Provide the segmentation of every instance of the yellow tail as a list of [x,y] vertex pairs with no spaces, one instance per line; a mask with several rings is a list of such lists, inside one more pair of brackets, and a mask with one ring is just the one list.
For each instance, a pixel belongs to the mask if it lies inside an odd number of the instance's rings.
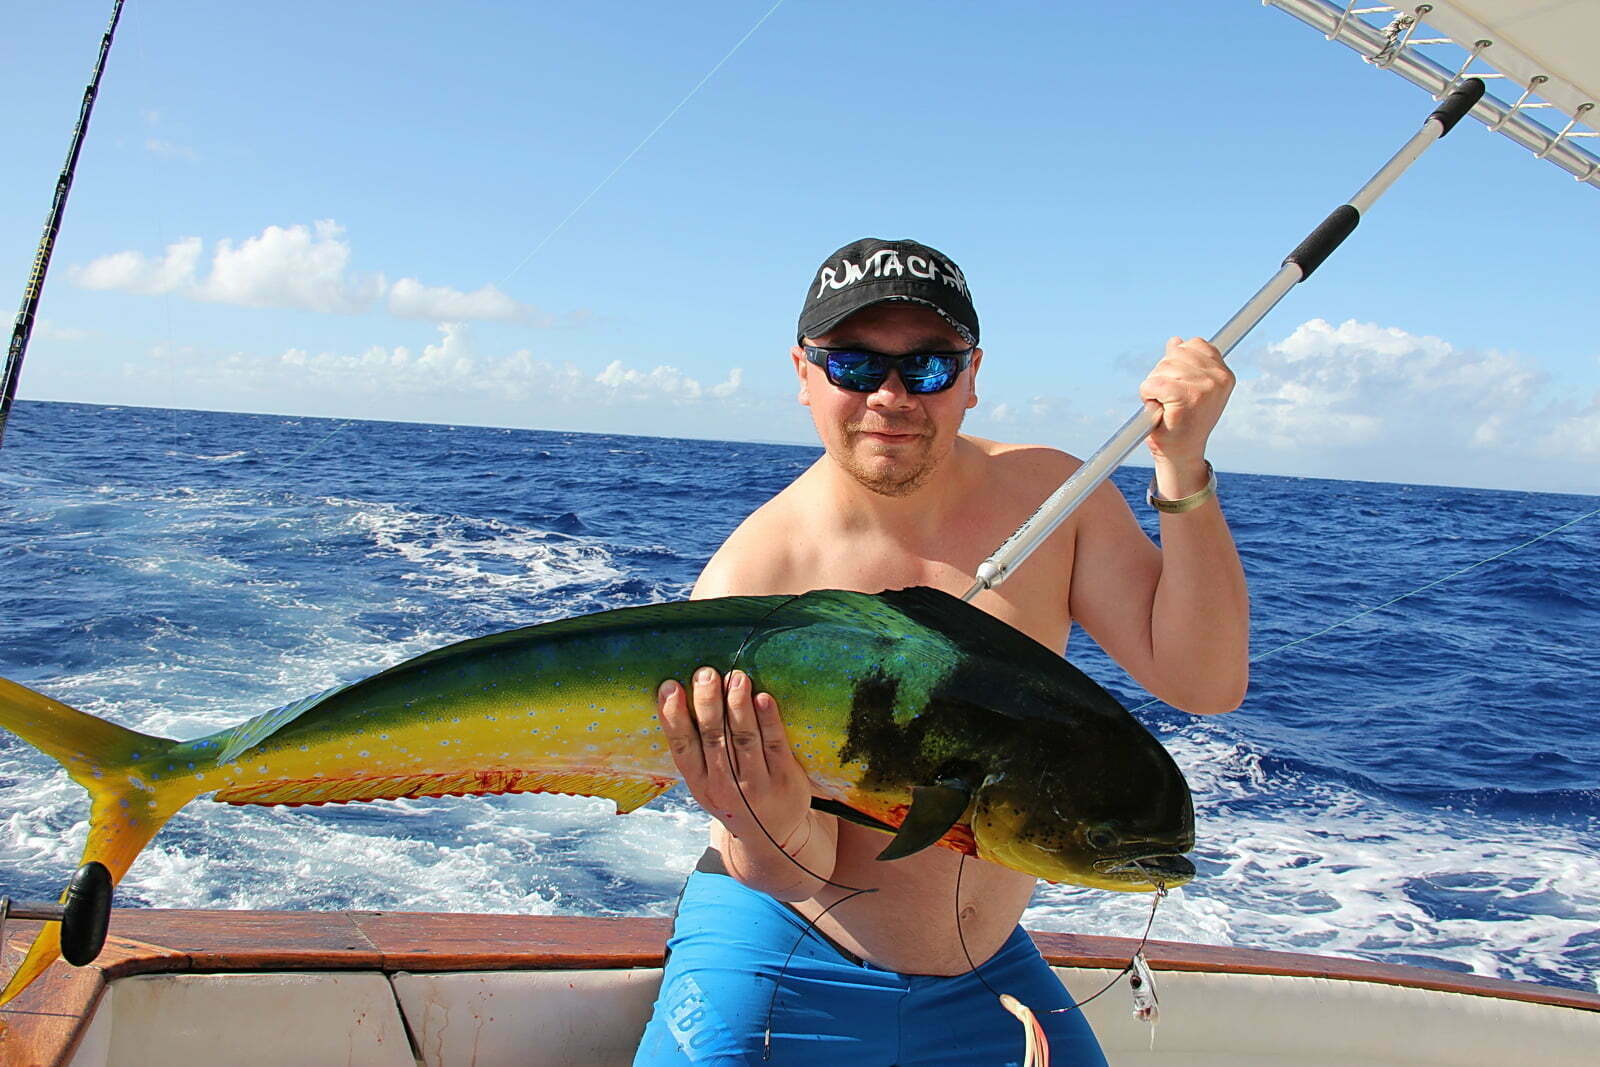
[[[0,679],[0,725],[59,761],[91,797],[90,827],[81,862],[98,861],[108,867],[114,883],[120,880],[139,852],[178,809],[199,793],[184,779],[161,781],[140,768],[162,766],[158,759],[179,742],[138,733],[75,709],[10,681]],[[12,1000],[60,955],[60,923],[45,924],[0,996],[0,1005]]]

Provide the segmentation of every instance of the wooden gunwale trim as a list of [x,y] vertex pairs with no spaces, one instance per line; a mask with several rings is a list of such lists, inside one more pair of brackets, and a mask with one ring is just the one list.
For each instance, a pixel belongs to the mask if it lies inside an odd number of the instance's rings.
[[[387,973],[554,969],[621,969],[661,966],[669,919],[371,912],[265,912],[116,909],[105,951],[92,965],[79,969],[58,961],[21,996],[0,1010],[0,1063],[46,1067],[68,1063],[110,981],[141,974],[372,970]],[[1332,979],[1491,997],[1600,1012],[1600,995],[1452,972],[1286,952],[1152,941],[1145,944],[1145,956],[1156,970]],[[1034,931],[1033,938],[1050,965],[1121,969],[1138,944],[1134,939]],[[37,923],[10,922],[3,963],[9,973],[36,932]]]

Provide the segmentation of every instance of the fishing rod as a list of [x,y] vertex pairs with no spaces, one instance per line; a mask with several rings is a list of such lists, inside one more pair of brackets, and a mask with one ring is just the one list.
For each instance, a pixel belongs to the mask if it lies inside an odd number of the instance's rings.
[[25,289],[8,348],[3,381],[0,385],[0,443],[3,443],[5,429],[15,397],[23,361],[34,323],[37,308],[84,139],[106,61],[125,0],[115,0],[112,16],[103,37],[91,80],[86,88],[66,161],[57,182],[55,193]]
[[[1482,98],[1485,88],[1483,80],[1470,77],[1448,94],[1415,135],[1347,202],[1334,210],[1286,257],[1277,273],[1209,340],[1224,358],[1295,285],[1309,277],[1358,225],[1363,214],[1429,146],[1447,134]],[[970,602],[979,592],[999,586],[1102,483],[1152,431],[1160,419],[1160,406],[1147,401],[1027,519],[977,570],[975,582],[961,598]]]

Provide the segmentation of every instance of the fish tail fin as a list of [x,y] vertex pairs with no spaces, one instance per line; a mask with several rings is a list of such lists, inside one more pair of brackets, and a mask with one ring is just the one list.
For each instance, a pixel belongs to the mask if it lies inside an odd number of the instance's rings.
[[[0,725],[60,762],[71,777],[88,791],[91,798],[90,827],[81,862],[98,861],[106,866],[114,883],[121,879],[141,850],[177,810],[200,792],[191,777],[162,780],[141,771],[141,766],[160,767],[160,757],[180,742],[143,734],[88,714],[9,681],[0,678]],[[0,994],[0,1005],[10,1001],[59,956],[60,923],[46,923]]]

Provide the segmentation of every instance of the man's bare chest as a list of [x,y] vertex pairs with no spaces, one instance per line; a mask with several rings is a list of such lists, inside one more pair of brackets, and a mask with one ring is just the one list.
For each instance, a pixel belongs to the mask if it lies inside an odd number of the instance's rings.
[[[959,597],[971,589],[978,564],[988,553],[948,553],[959,558],[945,558],[937,553],[871,552],[856,544],[845,550],[828,551],[820,544],[809,550],[796,587],[849,589],[868,593],[914,586],[928,586]],[[1069,611],[1072,565],[1070,556],[1038,554],[1028,564],[1028,569],[1000,588],[979,593],[973,603],[1058,652],[1064,648],[1071,621]]]

